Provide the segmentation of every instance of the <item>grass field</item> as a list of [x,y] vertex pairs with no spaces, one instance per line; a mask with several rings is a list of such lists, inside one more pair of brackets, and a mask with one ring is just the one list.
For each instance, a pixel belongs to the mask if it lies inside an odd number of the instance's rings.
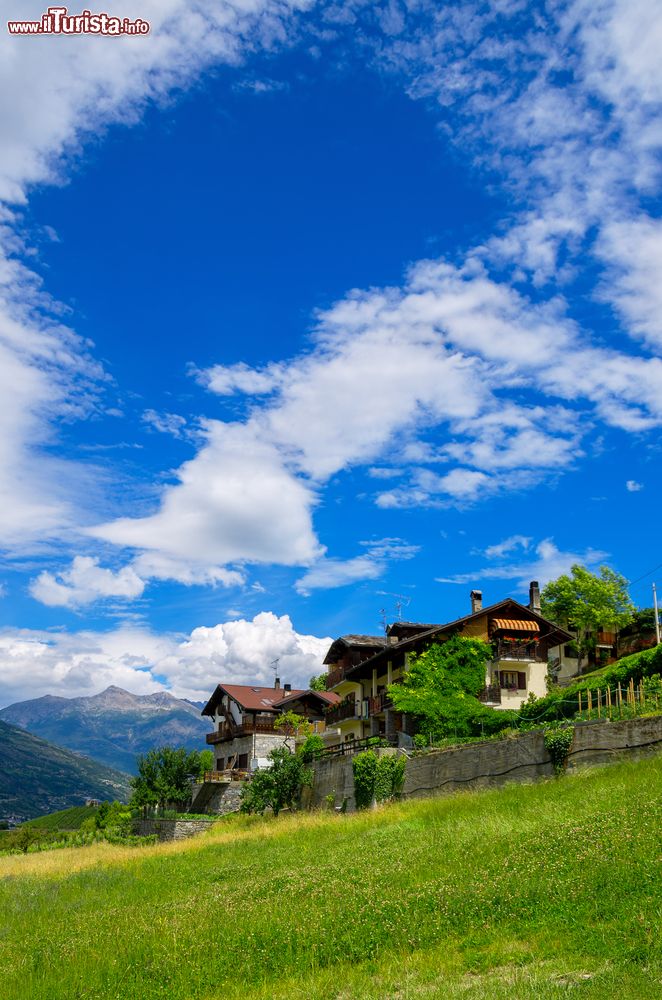
[[4,1000],[176,1000],[322,998],[326,1000],[391,1000],[465,998],[656,998],[662,995],[662,757],[589,770],[541,784],[393,805],[368,814],[283,816],[277,820],[237,817],[221,823],[200,840],[133,850],[109,845],[0,859],[0,991]]

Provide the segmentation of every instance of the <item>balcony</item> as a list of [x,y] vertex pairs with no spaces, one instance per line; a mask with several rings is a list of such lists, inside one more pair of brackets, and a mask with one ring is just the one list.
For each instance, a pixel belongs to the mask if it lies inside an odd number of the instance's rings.
[[211,745],[242,736],[257,734],[278,734],[279,730],[274,729],[274,719],[258,719],[244,722],[240,724],[224,722],[220,724],[217,731],[210,733],[206,735],[206,742]]
[[369,698],[368,712],[369,716],[377,715],[392,707],[392,703],[387,691],[383,691],[376,695]]
[[356,699],[354,695],[349,695],[337,705],[328,710],[325,714],[324,720],[327,726],[333,725],[346,719],[359,717],[359,711]]
[[596,647],[611,648],[616,644],[616,633],[600,631],[596,635]]
[[494,660],[510,660],[532,662],[545,662],[537,642],[523,640],[519,642],[508,641],[503,639],[497,639],[493,641]]
[[480,702],[484,704],[501,704],[501,688],[496,685],[488,685],[483,690],[478,693],[477,697]]
[[350,666],[336,666],[334,669],[329,671],[325,679],[326,687],[328,691],[344,680],[346,673]]

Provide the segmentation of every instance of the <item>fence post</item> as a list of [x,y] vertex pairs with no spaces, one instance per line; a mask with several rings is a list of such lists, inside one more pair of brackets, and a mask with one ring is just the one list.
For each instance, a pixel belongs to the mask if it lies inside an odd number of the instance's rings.
[[620,720],[622,717],[622,693],[620,681],[619,680],[617,688],[617,702],[618,706],[619,718]]
[[582,698],[581,691],[582,690],[578,691],[578,703],[579,707],[578,711],[581,716],[582,708]]
[[590,720],[591,716],[592,706],[592,694],[590,688],[587,692],[588,719]]
[[609,686],[606,691],[607,703],[607,708],[608,716],[611,722],[612,714],[611,691]]
[[599,687],[597,690],[597,709],[598,719],[601,719],[601,690]]

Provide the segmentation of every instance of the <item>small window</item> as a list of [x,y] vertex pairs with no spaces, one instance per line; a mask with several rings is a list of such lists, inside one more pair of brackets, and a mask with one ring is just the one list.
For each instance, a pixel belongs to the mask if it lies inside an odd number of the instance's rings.
[[216,762],[216,768],[219,772],[220,771],[224,770],[225,763],[225,759],[223,758],[218,758]]
[[244,753],[238,755],[238,761],[237,765],[239,770],[247,770],[248,766],[248,753]]

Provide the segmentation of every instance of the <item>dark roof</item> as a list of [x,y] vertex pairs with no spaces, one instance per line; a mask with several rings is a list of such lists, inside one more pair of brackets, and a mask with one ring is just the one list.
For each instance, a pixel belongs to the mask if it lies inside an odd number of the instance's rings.
[[217,705],[225,694],[229,695],[241,708],[248,711],[275,712],[274,704],[283,699],[284,695],[299,695],[304,693],[303,689],[294,689],[288,692],[281,688],[267,687],[256,685],[219,684],[209,700],[202,710],[202,715],[212,715]]
[[569,641],[573,638],[569,632],[535,612],[511,598],[506,599],[444,624],[430,626],[427,630],[417,633],[409,638],[404,639],[391,643],[371,657],[352,667],[346,673],[346,678],[368,665],[377,666],[380,661],[396,653],[409,651],[422,641],[430,640],[436,635],[460,629],[467,623],[488,614],[492,614],[505,606],[515,606],[519,612],[523,612],[546,627],[541,629],[541,638],[548,637],[553,634],[557,640],[556,645]]
[[384,635],[377,636],[362,634],[350,634],[341,636],[334,640],[329,649],[324,660],[324,664],[334,662],[339,652],[338,646],[347,650],[368,651],[372,649],[376,650],[382,648],[386,645],[387,640]]

